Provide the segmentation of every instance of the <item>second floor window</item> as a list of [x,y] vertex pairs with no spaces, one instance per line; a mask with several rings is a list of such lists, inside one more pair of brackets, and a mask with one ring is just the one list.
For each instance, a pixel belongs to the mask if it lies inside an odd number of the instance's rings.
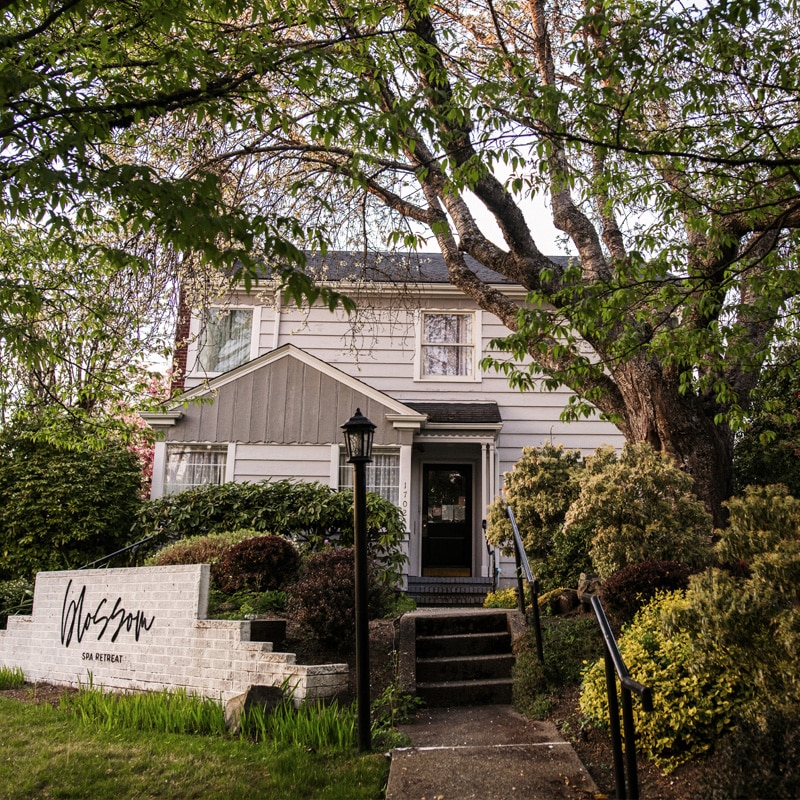
[[475,318],[473,313],[460,313],[424,312],[422,316],[421,346],[420,353],[420,377],[457,377],[470,378],[474,377],[475,361]]
[[224,373],[250,360],[253,322],[253,309],[243,309],[211,308],[206,313],[204,323],[198,339],[198,352],[196,366],[196,371],[208,373]]

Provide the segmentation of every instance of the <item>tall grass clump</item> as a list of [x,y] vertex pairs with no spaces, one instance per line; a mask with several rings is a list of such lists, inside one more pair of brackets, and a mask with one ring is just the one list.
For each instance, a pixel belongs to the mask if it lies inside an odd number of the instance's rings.
[[219,703],[208,698],[191,695],[182,689],[130,694],[108,694],[92,686],[88,686],[71,696],[62,696],[58,708],[70,712],[84,723],[106,730],[133,729],[158,733],[169,733],[221,735],[226,732],[223,708]]
[[0,690],[16,689],[21,687],[25,681],[23,671],[17,667],[8,667],[2,666],[0,669]]
[[255,741],[273,745],[277,748],[292,746],[312,749],[319,753],[342,754],[352,751],[357,745],[356,714],[354,705],[343,706],[336,702],[326,703],[319,701],[302,703],[297,709],[289,698],[268,714],[258,707],[249,708],[242,716],[241,723],[242,735]]

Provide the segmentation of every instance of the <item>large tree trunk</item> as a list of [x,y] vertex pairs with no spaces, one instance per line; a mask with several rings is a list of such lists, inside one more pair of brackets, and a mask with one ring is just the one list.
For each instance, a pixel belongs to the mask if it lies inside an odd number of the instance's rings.
[[725,514],[721,504],[733,494],[733,435],[727,426],[714,424],[714,408],[693,394],[680,394],[676,381],[663,374],[656,363],[633,359],[614,370],[614,378],[624,406],[621,412],[623,419],[619,426],[628,441],[649,443],[656,449],[667,453],[674,457],[682,468],[693,477],[697,494],[703,500],[717,527],[724,526]]

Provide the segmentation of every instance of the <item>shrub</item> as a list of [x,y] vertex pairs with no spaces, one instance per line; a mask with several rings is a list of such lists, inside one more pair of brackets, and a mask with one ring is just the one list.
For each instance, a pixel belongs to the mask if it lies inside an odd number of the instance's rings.
[[774,800],[792,800],[800,796],[800,718],[797,709],[771,711],[761,722],[745,720],[718,743],[713,761],[713,779],[702,788],[703,796],[711,800],[749,800],[756,797]]
[[[675,628],[670,620],[689,606],[686,593],[680,591],[670,594],[660,594],[639,612],[618,641],[620,652],[633,678],[653,690],[654,710],[650,713],[643,712],[641,703],[634,701],[633,710],[638,746],[657,766],[668,772],[694,756],[709,749],[722,732],[731,728],[736,718],[738,706],[749,691],[740,671],[717,662],[698,670],[693,632],[685,628]],[[608,726],[608,709],[604,660],[600,659],[585,671],[580,703],[582,713],[601,727]]]
[[300,561],[298,552],[290,542],[278,536],[270,535],[248,538],[227,548],[212,567],[212,574],[218,587],[225,593],[230,594],[245,590],[261,592],[281,589],[296,576]]
[[513,670],[513,704],[518,711],[534,717],[547,711],[548,695],[564,686],[578,684],[586,659],[596,659],[602,652],[602,641],[599,627],[593,616],[551,618],[542,620],[542,636],[544,664],[539,661],[536,649],[534,631],[529,628],[515,644],[516,661]]
[[662,560],[658,561],[649,560],[630,565],[613,573],[602,583],[602,600],[607,611],[619,621],[630,621],[639,609],[652,599],[658,590],[671,591],[687,588],[693,569],[682,562]]
[[159,566],[193,564],[215,564],[219,559],[231,546],[244,540],[262,534],[251,529],[239,530],[194,536],[174,542],[166,546],[147,559],[147,564],[151,566]]
[[517,593],[517,589],[509,588],[488,593],[483,603],[483,607],[490,608],[513,609],[517,608],[518,604]]
[[32,577],[37,571],[75,568],[116,551],[131,541],[131,529],[140,507],[141,471],[137,458],[121,443],[110,439],[100,443],[77,432],[69,449],[36,439],[36,426],[6,428],[0,435],[0,551],[3,555],[0,571],[0,579]]
[[627,565],[647,560],[669,559],[679,552],[683,561],[694,566],[701,566],[708,562],[711,537],[711,519],[700,501],[692,492],[692,478],[678,468],[668,455],[654,451],[648,444],[626,445],[619,459],[610,448],[601,449],[595,457],[587,460],[587,468],[580,484],[580,493],[566,515],[565,530],[575,528],[593,531],[591,557],[595,572],[604,578]]
[[497,498],[489,507],[487,517],[487,541],[509,554],[513,552],[512,530],[507,514],[508,505],[512,506],[527,555],[542,586],[547,589],[562,585],[574,585],[580,573],[590,569],[587,537],[581,533],[564,532],[563,524],[568,508],[578,494],[578,479],[583,469],[579,451],[565,451],[563,447],[546,444],[540,448],[526,447],[512,471],[504,474],[503,498]]
[[[650,716],[635,712],[644,750],[659,765],[668,769],[705,750],[724,733],[741,724],[764,726],[781,708],[796,713],[800,703],[797,663],[800,645],[800,501],[788,495],[785,486],[751,487],[744,496],[728,500],[729,527],[722,531],[714,553],[719,563],[744,564],[735,574],[717,567],[691,577],[687,591],[660,596],[639,612],[618,642],[633,677],[653,689],[656,709]],[[599,663],[588,673],[581,704],[587,714],[599,720],[604,710],[603,666]]]
[[563,447],[547,444],[540,448],[526,447],[511,471],[504,474],[503,498],[497,498],[488,509],[487,540],[496,547],[513,548],[512,530],[506,511],[508,504],[512,506],[526,551],[532,559],[546,557],[552,544],[553,535],[563,523],[567,510],[578,493],[577,477],[580,472],[580,453],[576,451],[565,451]]
[[[349,547],[353,542],[353,491],[338,491],[317,483],[306,483],[283,480],[254,483],[232,483],[200,487],[147,502],[137,523],[137,533],[140,538],[155,534],[163,542],[197,535],[242,529],[252,529],[262,534],[267,532],[290,539],[304,552],[316,552],[331,543]],[[401,546],[405,536],[405,526],[401,511],[388,501],[372,493],[367,494],[367,523],[370,551],[382,580],[389,585],[397,585],[406,559]]]
[[[355,578],[354,551],[348,548],[326,550],[309,556],[305,559],[301,577],[289,590],[289,613],[299,626],[307,631],[323,645],[341,653],[349,651],[353,647],[355,630]],[[391,605],[392,593],[376,581],[374,573],[370,569],[368,589],[368,611],[370,618],[381,617]]]
[[34,585],[32,581],[21,579],[7,581],[0,581],[0,628],[5,628],[7,623],[7,616],[22,613],[31,613]]

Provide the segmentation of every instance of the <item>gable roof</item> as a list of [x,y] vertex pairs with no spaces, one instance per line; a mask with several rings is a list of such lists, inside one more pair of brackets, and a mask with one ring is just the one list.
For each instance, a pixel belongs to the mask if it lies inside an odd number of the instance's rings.
[[[306,271],[313,279],[340,282],[399,283],[451,284],[447,267],[442,253],[384,253],[336,250],[327,252],[324,257],[318,253],[306,253]],[[468,267],[485,283],[515,286],[516,282],[482,265],[466,253],[464,257]],[[565,256],[550,256],[550,260],[563,266],[567,265],[570,259]]]
[[341,437],[340,427],[358,407],[376,426],[375,443],[395,444],[400,431],[419,429],[427,417],[402,403],[291,344],[287,344],[228,372],[218,376],[165,404],[163,412],[140,415],[152,427],[165,429],[168,441],[215,442],[331,443]]

